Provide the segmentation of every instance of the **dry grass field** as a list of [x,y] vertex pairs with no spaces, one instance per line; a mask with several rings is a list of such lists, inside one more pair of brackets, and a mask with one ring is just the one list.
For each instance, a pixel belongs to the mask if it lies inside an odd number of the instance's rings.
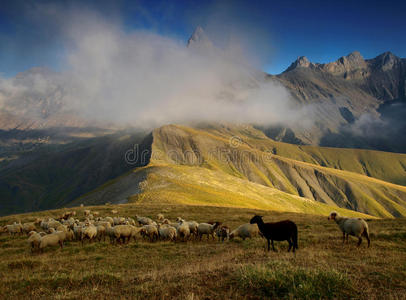
[[[133,241],[125,245],[111,245],[106,241],[82,245],[75,241],[66,243],[64,248],[47,248],[43,254],[31,254],[25,236],[12,237],[5,234],[0,235],[0,298],[5,299],[129,299],[262,299],[266,298],[335,299],[401,299],[406,297],[406,219],[380,219],[368,220],[371,234],[371,248],[366,248],[366,241],[357,249],[355,239],[351,239],[348,245],[341,245],[341,234],[336,224],[323,216],[221,207],[170,205],[125,204],[125,205],[90,207],[104,215],[110,215],[110,209],[118,209],[120,217],[140,215],[154,217],[160,212],[172,220],[179,216],[200,222],[218,220],[232,228],[247,222],[256,213],[262,214],[265,221],[289,219],[297,223],[299,231],[299,249],[295,254],[287,253],[287,242],[276,242],[278,252],[265,252],[265,239],[259,238],[245,241],[238,239],[222,243],[217,241],[163,242]],[[54,210],[0,218],[0,225],[9,224],[17,220],[24,222],[43,216],[57,216],[64,210]],[[78,216],[83,219],[82,208],[77,208]]]

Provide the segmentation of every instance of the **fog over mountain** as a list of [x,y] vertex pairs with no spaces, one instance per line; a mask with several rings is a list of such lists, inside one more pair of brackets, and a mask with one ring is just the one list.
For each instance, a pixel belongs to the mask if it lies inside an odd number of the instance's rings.
[[[2,113],[27,119],[46,127],[57,125],[53,120],[56,115],[61,125],[79,125],[91,121],[106,121],[122,125],[129,124],[136,126],[156,126],[172,122],[211,121],[252,122],[262,124],[292,124],[305,118],[306,110],[295,106],[287,90],[278,81],[266,81],[264,73],[251,67],[249,62],[231,47],[223,49],[216,48],[205,34],[202,28],[198,27],[186,46],[185,42],[142,31],[125,32],[119,24],[107,22],[96,16],[79,15],[75,15],[75,24],[64,25],[65,34],[70,41],[70,47],[67,52],[64,71],[56,72],[41,68],[35,68],[19,74],[14,78],[0,78],[0,100]],[[81,22],[81,18],[86,18],[86,22]],[[83,118],[81,123],[77,117]],[[71,120],[69,114],[74,116]]]
[[[406,127],[402,117],[404,110],[406,66],[405,60],[389,52],[372,59],[365,59],[356,51],[333,62],[325,64],[311,62],[305,57],[300,57],[280,75],[268,75],[253,66],[249,58],[255,55],[243,55],[240,47],[233,44],[217,47],[199,25],[187,41],[140,30],[126,30],[120,18],[106,19],[97,14],[84,11],[72,10],[65,13],[55,8],[49,13],[56,22],[60,40],[64,41],[64,54],[61,59],[61,70],[55,71],[42,67],[33,68],[10,78],[0,77],[0,128],[6,130],[14,129],[75,128],[91,127],[108,128],[120,128],[128,126],[151,129],[167,123],[214,122],[253,123],[273,139],[301,144],[364,148],[400,152],[406,152],[406,145],[398,141]],[[67,18],[59,18],[64,13]]]

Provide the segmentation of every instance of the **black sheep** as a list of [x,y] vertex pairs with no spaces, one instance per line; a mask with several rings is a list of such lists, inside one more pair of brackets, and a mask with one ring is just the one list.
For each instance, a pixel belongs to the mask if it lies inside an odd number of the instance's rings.
[[298,234],[297,225],[293,222],[289,220],[279,221],[281,222],[267,223],[263,223],[262,216],[256,215],[250,220],[250,224],[254,224],[256,223],[260,231],[267,240],[268,248],[268,252],[270,249],[270,240],[272,243],[272,248],[274,252],[275,250],[274,245],[274,241],[282,241],[286,240],[289,244],[288,252],[290,251],[293,245],[293,252],[295,252],[295,249],[298,249],[297,238],[298,240]]

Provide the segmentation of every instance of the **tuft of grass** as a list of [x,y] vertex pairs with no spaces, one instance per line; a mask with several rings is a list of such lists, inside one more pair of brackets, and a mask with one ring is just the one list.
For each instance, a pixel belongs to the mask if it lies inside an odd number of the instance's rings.
[[312,270],[293,266],[287,263],[279,262],[274,262],[263,265],[249,265],[241,267],[236,273],[236,279],[240,288],[247,294],[255,295],[272,298],[321,299],[346,298],[356,295],[351,285],[351,282],[347,274],[333,270]]

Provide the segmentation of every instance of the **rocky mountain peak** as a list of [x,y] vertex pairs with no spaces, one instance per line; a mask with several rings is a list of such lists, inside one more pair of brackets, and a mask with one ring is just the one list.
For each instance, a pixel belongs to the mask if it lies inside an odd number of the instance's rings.
[[342,57],[335,62],[330,64],[334,64],[339,68],[337,68],[340,72],[345,71],[347,72],[352,70],[357,69],[365,68],[366,66],[364,58],[362,56],[359,51],[354,51],[346,56]]
[[187,43],[187,47],[210,48],[214,46],[213,45],[211,41],[206,34],[201,26],[197,26],[190,38],[189,38]]
[[295,62],[293,62],[285,72],[295,69],[299,67],[303,67],[306,68],[310,66],[311,64],[311,62],[305,56],[301,56],[297,58]]
[[389,52],[385,52],[375,58],[371,60],[375,67],[379,68],[385,71],[388,70],[392,69],[400,60],[400,58],[388,51]]

